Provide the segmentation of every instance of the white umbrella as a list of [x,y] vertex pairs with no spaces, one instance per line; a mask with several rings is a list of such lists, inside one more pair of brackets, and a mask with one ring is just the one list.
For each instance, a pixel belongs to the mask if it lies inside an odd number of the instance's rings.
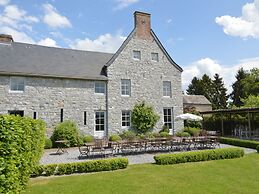
[[186,113],[184,114],[183,114],[176,116],[175,120],[187,120],[196,121],[200,121],[204,119],[200,116],[194,115],[195,114]]

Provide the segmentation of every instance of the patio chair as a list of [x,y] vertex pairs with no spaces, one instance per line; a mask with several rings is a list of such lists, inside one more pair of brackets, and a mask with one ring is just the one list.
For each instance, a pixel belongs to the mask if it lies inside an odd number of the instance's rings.
[[93,156],[98,156],[96,155],[104,156],[105,152],[104,153],[104,149],[102,145],[103,144],[103,140],[101,139],[95,139],[94,141],[94,145],[92,147],[90,151],[90,154],[88,155]]
[[78,158],[87,157],[89,156],[89,149],[86,147],[80,145],[79,138],[77,142],[77,143],[79,151],[79,155]]

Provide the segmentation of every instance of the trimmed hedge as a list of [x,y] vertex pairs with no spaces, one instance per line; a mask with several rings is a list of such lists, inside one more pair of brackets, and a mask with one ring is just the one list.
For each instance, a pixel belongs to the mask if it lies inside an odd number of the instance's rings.
[[31,177],[43,176],[60,175],[78,173],[85,173],[94,172],[105,171],[109,171],[126,168],[128,165],[128,159],[126,158],[115,158],[113,159],[95,160],[83,162],[68,163],[58,164],[42,165],[38,166],[32,174]]
[[259,145],[255,148],[257,149],[257,153],[259,153]]
[[47,138],[45,138],[45,144],[44,149],[48,149],[52,148],[52,143],[51,139]]
[[239,148],[224,148],[220,149],[209,150],[195,151],[187,152],[172,154],[162,154],[154,156],[154,158],[156,162],[156,164],[163,165],[174,164],[190,162],[196,162],[203,161],[216,160],[225,159],[238,158],[243,156],[244,154],[244,150]]
[[220,143],[232,145],[237,146],[249,148],[256,149],[259,144],[259,142],[255,141],[247,140],[245,140],[234,138],[220,137]]
[[30,176],[31,172],[35,167],[38,163],[43,152],[45,139],[45,125],[43,121],[37,120],[27,117],[23,117],[11,115],[1,115],[0,118],[0,193],[19,193],[24,190],[26,186]]

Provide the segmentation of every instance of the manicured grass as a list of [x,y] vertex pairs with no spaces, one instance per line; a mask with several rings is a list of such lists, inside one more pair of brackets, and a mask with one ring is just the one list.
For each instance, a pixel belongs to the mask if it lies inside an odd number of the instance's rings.
[[129,193],[146,193],[150,194],[155,193],[197,193],[201,194],[218,193],[233,193],[238,194],[248,193],[250,194],[259,192],[259,154],[255,153],[253,154],[245,155],[243,158],[224,160],[191,163],[172,165],[162,166],[153,164],[137,165],[130,165],[127,169],[111,172],[104,172],[91,174],[77,175],[62,177],[45,178],[31,179],[29,186],[26,193],[40,194],[43,193],[49,194],[54,193],[60,193],[64,194],[73,193],[120,193],[124,194]]

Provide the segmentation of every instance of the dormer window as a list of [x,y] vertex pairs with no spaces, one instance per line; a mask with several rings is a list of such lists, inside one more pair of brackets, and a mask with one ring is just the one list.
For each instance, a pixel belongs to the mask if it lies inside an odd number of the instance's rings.
[[152,52],[151,55],[151,60],[157,62],[158,62],[159,58],[158,60],[158,53],[156,53]]
[[133,50],[133,59],[138,60],[142,59],[141,58],[141,54],[140,51]]

